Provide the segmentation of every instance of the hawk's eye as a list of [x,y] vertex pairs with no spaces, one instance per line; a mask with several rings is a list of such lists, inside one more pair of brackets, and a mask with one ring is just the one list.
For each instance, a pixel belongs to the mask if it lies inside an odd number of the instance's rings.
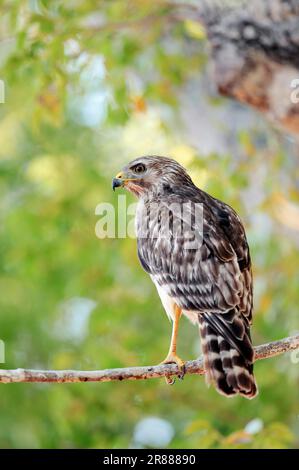
[[138,174],[143,173],[146,169],[145,165],[140,163],[140,164],[135,165],[132,169],[136,174]]

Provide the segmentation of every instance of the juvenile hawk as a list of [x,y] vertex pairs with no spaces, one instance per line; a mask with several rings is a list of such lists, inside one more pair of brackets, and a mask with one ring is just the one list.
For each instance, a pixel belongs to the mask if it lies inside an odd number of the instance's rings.
[[[252,277],[250,255],[244,228],[236,212],[228,205],[218,200],[196,187],[183,167],[172,159],[158,156],[144,156],[136,159],[127,165],[113,180],[113,188],[123,186],[139,198],[136,215],[136,227],[138,243],[138,255],[143,268],[148,272],[155,284],[166,312],[173,322],[173,328],[169,352],[163,363],[176,363],[183,370],[184,362],[176,355],[176,343],[179,319],[182,313],[199,327],[207,379],[208,383],[213,383],[218,391],[227,396],[239,394],[251,399],[258,393],[253,373],[253,365],[254,353],[250,336],[250,327],[252,319]],[[201,217],[197,217],[197,208],[201,208]]]

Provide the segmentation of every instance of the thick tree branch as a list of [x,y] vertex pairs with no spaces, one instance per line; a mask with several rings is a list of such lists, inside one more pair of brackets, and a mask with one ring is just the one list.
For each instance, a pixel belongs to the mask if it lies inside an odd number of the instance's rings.
[[[129,380],[137,380],[175,376],[179,374],[178,368],[174,363],[167,365],[162,365],[139,367],[133,367],[92,371],[58,370],[34,370],[30,369],[0,370],[0,383],[25,383],[36,382],[41,383],[45,382],[50,383],[65,383],[88,382],[103,382]],[[265,344],[255,347],[255,360],[259,360],[268,358],[288,352],[299,348],[299,333],[298,335]],[[203,366],[203,361],[200,357],[198,360],[188,361],[186,364],[186,374],[194,374],[203,375],[205,372]]]
[[299,62],[299,2],[295,0],[253,0],[249,2],[241,2],[240,7],[235,1],[235,8],[230,7],[228,2],[223,2],[223,8],[214,7],[220,2],[205,2],[210,4],[210,8],[199,7],[201,20],[205,25],[210,43],[212,47],[212,55],[214,64],[216,85],[220,93],[232,97],[257,109],[266,115],[274,122],[292,134],[299,135],[299,111],[298,94]]

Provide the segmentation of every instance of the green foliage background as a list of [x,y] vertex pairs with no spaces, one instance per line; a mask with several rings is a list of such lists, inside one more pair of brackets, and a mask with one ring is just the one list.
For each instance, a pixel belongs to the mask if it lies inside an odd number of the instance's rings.
[[[98,239],[95,234],[95,206],[104,201],[117,205],[117,197],[111,192],[111,179],[127,161],[141,154],[152,153],[172,155],[187,167],[199,186],[237,208],[245,223],[252,252],[255,280],[255,316],[253,336],[256,345],[292,334],[298,330],[299,278],[298,230],[298,161],[293,143],[278,134],[253,112],[244,109],[245,127],[237,128],[236,113],[240,107],[216,96],[207,77],[208,48],[202,28],[195,21],[176,18],[170,2],[142,0],[116,1],[73,0],[69,2],[32,0],[1,1],[0,38],[0,78],[5,82],[5,103],[0,105],[0,293],[0,338],[6,343],[6,368],[92,369],[153,364],[162,361],[168,348],[171,328],[154,287],[137,260],[135,239]],[[202,377],[189,376],[169,388],[162,380],[119,383],[62,385],[14,384],[1,386],[0,446],[9,448],[138,447],[135,428],[142,419],[155,416],[172,425],[174,436],[166,446],[176,448],[266,448],[297,447],[299,442],[299,362],[287,354],[255,364],[260,393],[256,400],[226,399],[206,387]],[[227,144],[223,151],[202,152],[188,131],[186,96],[200,112],[225,113],[226,118],[215,124],[213,139],[220,134]],[[194,358],[199,352],[198,331],[183,319],[179,339],[179,353],[184,358]],[[73,311],[80,300],[90,309],[81,322]],[[195,94],[199,80],[207,106],[202,110],[200,96]],[[259,424],[253,433],[243,429],[252,421]]]

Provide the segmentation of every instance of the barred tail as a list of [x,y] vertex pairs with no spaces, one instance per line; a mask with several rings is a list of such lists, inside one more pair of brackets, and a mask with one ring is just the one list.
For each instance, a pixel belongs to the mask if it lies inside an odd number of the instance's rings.
[[239,394],[249,399],[254,398],[258,393],[253,371],[253,349],[251,344],[249,330],[243,326],[243,330],[244,334],[242,340],[233,336],[233,332],[234,320],[230,319],[229,328],[226,327],[225,316],[205,314],[199,316],[199,323],[202,348],[204,359],[204,364],[206,371],[206,382],[214,384],[218,392],[226,396],[232,396]]

